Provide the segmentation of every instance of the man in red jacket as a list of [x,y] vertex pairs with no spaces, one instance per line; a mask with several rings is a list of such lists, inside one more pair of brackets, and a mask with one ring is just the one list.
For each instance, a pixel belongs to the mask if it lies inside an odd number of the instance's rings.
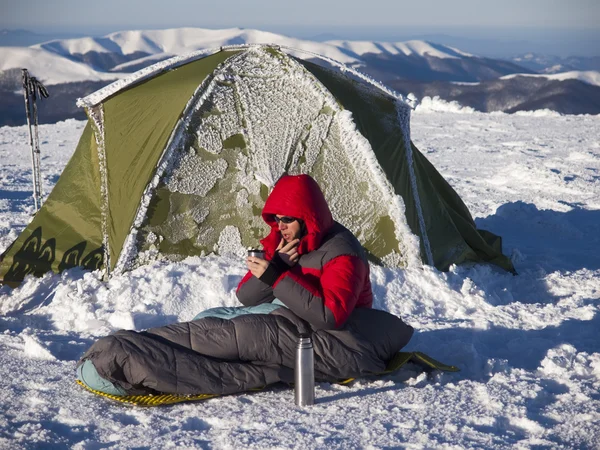
[[263,219],[271,228],[269,235],[261,241],[265,251],[266,259],[249,256],[247,262],[249,270],[238,286],[237,297],[245,306],[252,306],[277,300],[311,325],[313,329],[333,329],[342,326],[355,308],[371,308],[373,298],[369,276],[369,267],[364,250],[354,235],[340,224],[334,221],[322,192],[317,183],[308,175],[283,176],[276,184],[266,202],[262,212]]
[[351,232],[334,221],[319,186],[307,175],[281,177],[267,200],[261,216],[272,227],[269,235],[262,241],[267,259],[248,257],[249,271],[238,286],[237,297],[248,308],[212,308],[199,314],[191,321],[138,332],[125,329],[99,340],[86,352],[78,366],[78,378],[87,387],[112,395],[140,395],[159,392],[187,395],[201,393],[220,394],[238,392],[282,381],[291,382],[293,378],[294,352],[298,334],[308,332],[306,324],[311,327],[315,356],[315,378],[321,380],[337,380],[379,373],[385,370],[387,362],[410,340],[414,330],[395,315],[372,308],[372,296],[368,265],[363,248]]

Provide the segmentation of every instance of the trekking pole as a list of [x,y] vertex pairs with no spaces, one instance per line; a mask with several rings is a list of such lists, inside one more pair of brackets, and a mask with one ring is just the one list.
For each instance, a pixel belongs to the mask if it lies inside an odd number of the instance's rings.
[[[27,121],[30,139],[30,144],[32,159],[33,194],[36,212],[40,209],[43,194],[42,191],[41,170],[38,125],[37,103],[36,102],[38,92],[41,98],[48,98],[49,94],[45,87],[34,77],[30,77],[27,69],[22,69],[24,95]],[[32,121],[33,123],[33,131],[32,128]]]
[[41,164],[40,159],[41,155],[39,143],[38,122],[38,113],[36,99],[36,92],[40,94],[40,98],[48,98],[49,94],[45,87],[34,77],[31,77],[32,97],[34,124],[34,152],[36,163],[36,172],[34,176],[37,184],[39,198],[40,200],[40,205],[43,198],[43,190],[41,174]]
[[33,187],[33,194],[36,212],[39,209],[38,206],[37,192],[35,180],[35,163],[34,152],[33,135],[31,125],[30,109],[29,80],[29,75],[27,69],[23,68],[22,71],[22,76],[24,97],[25,103],[27,123],[29,132],[32,161]]

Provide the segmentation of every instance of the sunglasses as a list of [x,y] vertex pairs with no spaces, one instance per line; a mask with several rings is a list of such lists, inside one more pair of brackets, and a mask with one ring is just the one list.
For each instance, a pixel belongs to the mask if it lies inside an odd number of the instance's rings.
[[286,217],[288,216],[280,217],[274,216],[274,219],[277,224],[280,222],[284,223],[285,224],[290,224],[297,220],[299,220],[293,217]]

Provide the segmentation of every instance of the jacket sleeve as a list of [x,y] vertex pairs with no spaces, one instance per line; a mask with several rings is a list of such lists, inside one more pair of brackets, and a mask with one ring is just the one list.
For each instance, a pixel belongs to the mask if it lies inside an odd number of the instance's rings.
[[273,288],[268,284],[255,277],[249,270],[238,286],[236,293],[238,299],[244,306],[253,306],[264,303],[270,302],[275,298],[273,294]]
[[365,264],[359,257],[346,255],[336,257],[327,263],[323,268],[320,280],[320,289],[315,289],[307,282],[299,271],[291,270],[276,284],[273,290],[274,295],[297,315],[311,324],[314,329],[333,329],[343,325],[354,308],[364,285],[364,280],[367,275],[367,268]]

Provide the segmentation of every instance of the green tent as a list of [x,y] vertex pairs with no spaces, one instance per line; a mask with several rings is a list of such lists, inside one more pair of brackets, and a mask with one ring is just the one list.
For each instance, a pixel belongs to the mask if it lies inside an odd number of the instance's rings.
[[441,270],[465,261],[487,261],[514,272],[511,262],[501,253],[500,237],[477,229],[463,201],[410,141],[410,107],[391,91],[354,71],[328,60],[329,68],[292,56],[298,53],[289,48],[265,46],[238,46],[177,57],[142,70],[79,101],[90,117],[79,144],[55,187],[34,219],[1,257],[0,280],[16,286],[28,273],[37,275],[78,266],[102,270],[109,276],[160,258],[176,259],[212,253],[242,257],[246,247],[255,245],[268,231],[259,214],[271,187],[282,174],[309,173],[320,183],[335,218],[355,233],[375,263],[396,267],[427,263]]

